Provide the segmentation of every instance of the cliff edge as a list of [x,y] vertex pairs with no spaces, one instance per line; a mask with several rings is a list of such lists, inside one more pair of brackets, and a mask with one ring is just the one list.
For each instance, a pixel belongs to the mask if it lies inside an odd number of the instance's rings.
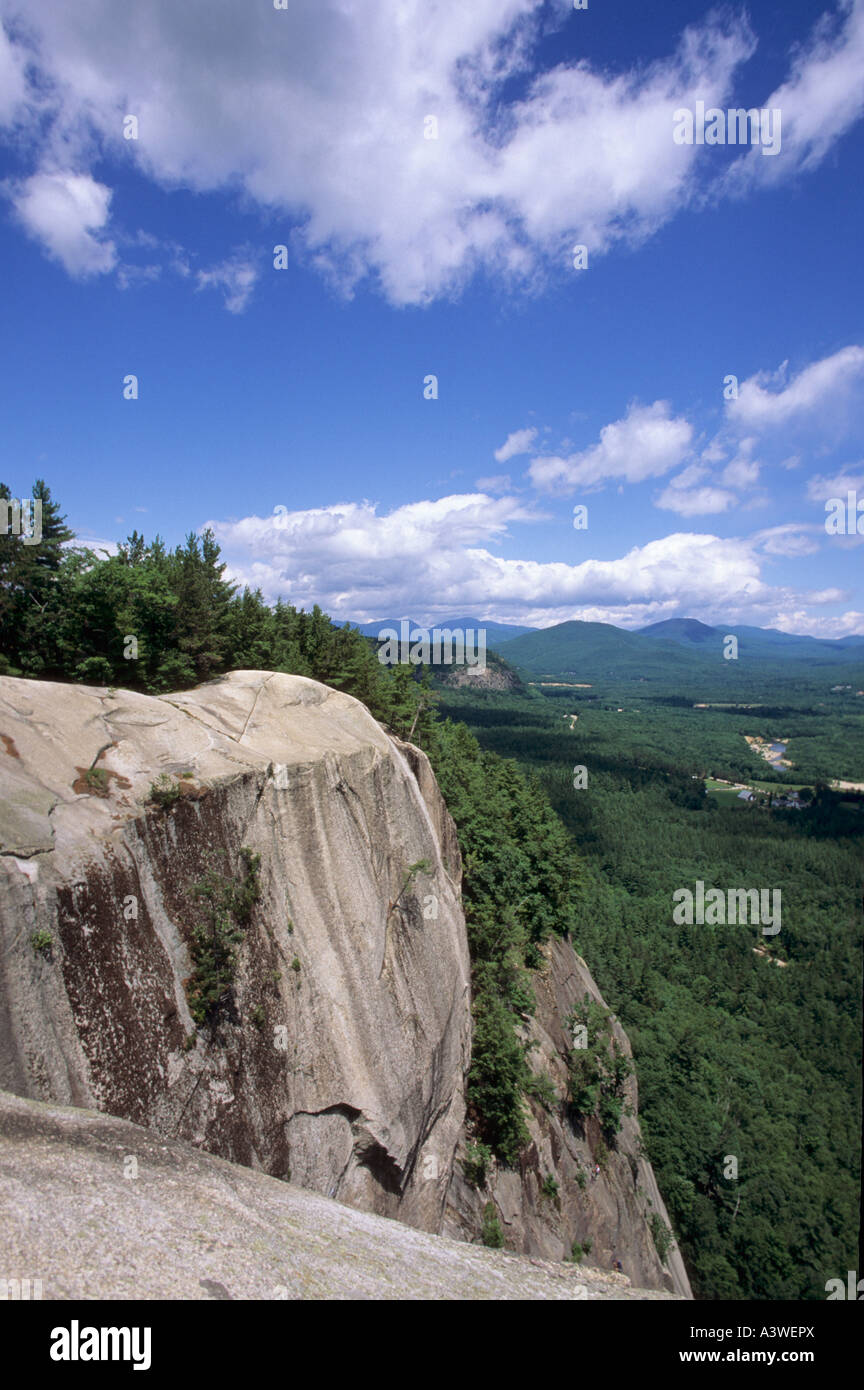
[[[586,1248],[585,1280],[619,1260],[633,1284],[691,1296],[683,1264],[674,1252],[663,1268],[647,1223],[666,1212],[640,1145],[632,1079],[632,1110],[599,1177],[587,1178],[598,1136],[574,1130],[561,1105],[548,1109],[531,1100],[531,1142],[518,1171],[494,1168],[480,1189],[465,1181],[465,1088],[471,1040],[470,962],[460,895],[461,865],[456,831],[424,752],[389,736],[357,700],[309,679],[277,673],[238,671],[189,692],[160,696],[0,677],[0,1088],[31,1100],[100,1111],[349,1206],[444,1235],[478,1240],[485,1205],[494,1203],[510,1251],[562,1263],[577,1240]],[[534,1066],[547,1072],[564,1098],[568,1046],[563,1022],[576,999],[600,996],[587,968],[568,944],[555,938],[544,947],[546,965],[536,978],[537,1012],[525,1026]],[[550,1174],[560,1189],[553,1201],[541,1188]]]

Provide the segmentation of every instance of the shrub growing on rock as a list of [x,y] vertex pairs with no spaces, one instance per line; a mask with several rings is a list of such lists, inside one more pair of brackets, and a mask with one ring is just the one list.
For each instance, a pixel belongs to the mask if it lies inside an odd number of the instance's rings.
[[260,897],[259,869],[261,856],[244,847],[240,853],[240,873],[234,878],[223,875],[211,868],[193,888],[193,896],[204,903],[204,916],[192,929],[191,951],[194,967],[193,973],[186,982],[187,999],[193,1019],[200,1024],[212,1020],[219,1005],[230,991],[235,974],[237,954],[254,905]]
[[489,1248],[502,1248],[504,1244],[504,1236],[494,1203],[490,1201],[485,1204],[483,1211],[483,1222],[481,1234],[482,1243]]

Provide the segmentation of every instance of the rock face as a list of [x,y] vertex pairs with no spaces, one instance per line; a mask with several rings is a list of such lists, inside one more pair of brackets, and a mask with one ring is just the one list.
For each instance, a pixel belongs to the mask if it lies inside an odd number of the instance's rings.
[[517,672],[494,652],[487,654],[485,669],[456,664],[452,668],[438,667],[435,672],[436,679],[442,686],[457,689],[505,692],[514,691],[524,691],[524,685]]
[[28,1281],[31,1297],[38,1279],[44,1299],[472,1299],[666,1299],[667,1293],[633,1289],[624,1277],[547,1264],[432,1235],[373,1214],[352,1210],[334,1201],[204,1153],[183,1142],[165,1139],[128,1122],[87,1111],[28,1101],[0,1092],[0,1297],[17,1296],[6,1280]]
[[[509,1250],[561,1263],[575,1241],[593,1246],[577,1277],[591,1284],[619,1258],[633,1284],[691,1296],[683,1264],[674,1252],[663,1269],[645,1218],[667,1216],[641,1147],[636,1117],[628,1118],[600,1178],[590,1179],[599,1133],[574,1133],[560,1106],[549,1113],[532,1100],[531,1139],[519,1173],[495,1169],[481,1192],[465,1181],[465,1080],[470,1060],[469,958],[460,895],[461,867],[457,835],[425,754],[390,737],[359,702],[316,682],[282,674],[242,670],[186,693],[159,697],[0,677],[0,1087],[21,1097],[105,1112],[251,1169],[426,1231],[477,1239],[486,1202],[495,1203]],[[196,1028],[186,991],[197,975],[193,935],[208,918],[203,888],[243,882],[243,848],[260,857],[259,896],[241,929],[232,991],[208,1023]],[[534,1068],[548,1072],[563,1098],[568,1044],[562,1023],[576,999],[600,996],[586,966],[563,941],[546,946],[547,968],[536,978],[537,1013],[528,1026]],[[540,1192],[547,1173],[559,1183],[557,1200]],[[151,792],[164,776],[162,805]]]
[[[449,1195],[443,1230],[480,1232],[484,1204],[492,1200],[508,1247],[552,1261],[569,1258],[574,1242],[590,1250],[580,1268],[610,1270],[619,1259],[632,1284],[666,1288],[687,1299],[692,1297],[688,1276],[677,1246],[671,1246],[664,1266],[657,1254],[649,1223],[654,1214],[667,1228],[670,1222],[652,1170],[644,1155],[639,1127],[636,1078],[631,1075],[626,1082],[627,1103],[614,1147],[606,1148],[596,1119],[574,1130],[559,1104],[548,1108],[532,1098],[528,1126],[532,1141],[522,1155],[519,1172],[492,1166],[486,1186],[480,1191],[466,1182],[459,1161]],[[602,997],[584,961],[561,938],[554,938],[542,948],[547,965],[534,978],[537,1008],[524,1033],[534,1045],[528,1054],[534,1074],[547,1073],[560,1100],[566,1096],[568,1075],[566,1059],[572,1044],[563,1026],[574,1005],[587,996],[603,1005]],[[631,1057],[630,1043],[619,1024],[613,1020],[612,1030],[622,1052]],[[550,1174],[558,1186],[558,1197],[546,1196],[541,1187]],[[463,1136],[459,1159],[464,1158],[466,1147]],[[603,1164],[595,1177],[598,1156]]]
[[[423,754],[411,752],[421,780],[361,703],[309,679],[242,670],[190,692],[161,698],[5,678],[0,683],[0,726],[4,800],[0,908],[0,1085],[26,1096],[108,1111],[255,1168],[430,1229],[438,1225],[464,1110],[463,1089],[470,1048],[469,961],[459,893],[460,866],[455,833]],[[261,893],[240,947],[233,1009],[196,1033],[182,982],[193,973],[189,936],[203,909],[194,891],[211,869],[230,879],[242,845],[261,855]],[[151,784],[161,773],[182,781],[182,794],[168,810],[148,803]]]

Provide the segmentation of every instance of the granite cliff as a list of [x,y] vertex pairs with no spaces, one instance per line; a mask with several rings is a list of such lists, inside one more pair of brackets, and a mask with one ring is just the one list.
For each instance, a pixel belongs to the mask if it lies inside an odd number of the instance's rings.
[[[520,1171],[493,1170],[482,1193],[464,1179],[466,1074],[471,1060],[470,964],[460,897],[461,864],[456,832],[424,753],[389,736],[358,701],[309,679],[239,670],[194,690],[166,696],[0,678],[0,1088],[30,1100],[95,1110],[366,1212],[462,1240],[478,1235],[483,1205],[495,1202],[510,1250],[561,1262],[575,1239],[593,1241],[588,1267],[620,1261],[634,1283],[690,1296],[685,1270],[674,1253],[663,1268],[649,1233],[648,1214],[667,1215],[640,1146],[636,1114],[625,1120],[617,1148],[597,1181],[579,1179],[593,1158],[591,1131],[577,1138],[561,1113],[532,1104],[531,1141]],[[589,972],[567,943],[555,939],[538,979],[532,1055],[564,1088],[564,1019],[576,997],[599,996]],[[229,990],[213,965],[216,927],[231,939]],[[552,1173],[561,1191],[553,1204],[540,1191],[541,1177]]]

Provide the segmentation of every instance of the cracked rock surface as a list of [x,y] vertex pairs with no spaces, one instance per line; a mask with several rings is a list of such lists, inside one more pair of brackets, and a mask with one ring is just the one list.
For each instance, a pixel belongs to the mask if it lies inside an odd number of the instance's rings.
[[[239,670],[194,690],[158,698],[125,691],[0,678],[0,766],[4,807],[0,827],[0,1086],[27,1097],[98,1109],[353,1204],[434,1230],[439,1226],[464,1110],[464,1081],[470,1046],[469,960],[459,893],[461,867],[454,829],[423,753],[410,749],[412,763],[357,700],[303,677]],[[190,934],[203,909],[193,890],[210,869],[234,875],[242,845],[261,855],[261,895],[242,937],[233,992],[211,1026],[195,1028],[183,983],[191,975]],[[164,773],[181,794],[167,810],[150,801],[151,784]],[[34,933],[51,944],[34,950]]]

